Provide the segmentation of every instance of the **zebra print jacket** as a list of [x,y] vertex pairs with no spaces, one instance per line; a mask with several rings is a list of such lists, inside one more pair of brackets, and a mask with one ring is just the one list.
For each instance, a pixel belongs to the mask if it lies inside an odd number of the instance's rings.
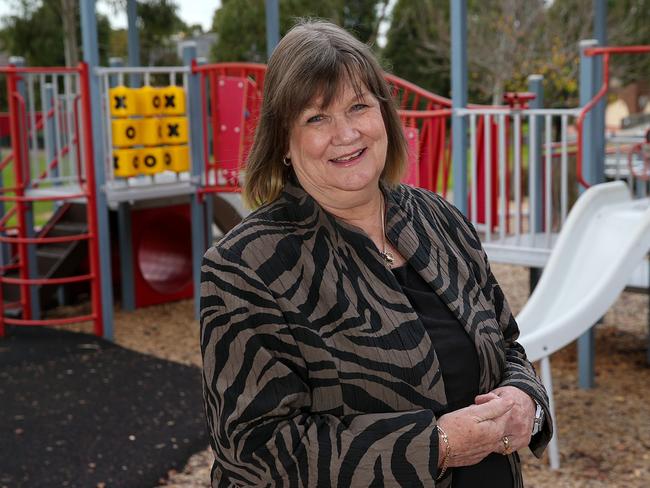
[[[212,471],[212,487],[241,486],[340,487],[451,486],[451,475],[436,483],[438,440],[434,412],[447,405],[435,347],[392,273],[385,265],[374,244],[362,231],[326,213],[299,185],[290,182],[279,199],[255,211],[206,253],[202,265],[201,304],[201,338],[205,408],[215,459]],[[480,393],[485,393],[499,386],[514,385],[532,396],[545,409],[545,427],[529,444],[538,457],[553,434],[547,396],[521,346],[516,341],[519,330],[499,285],[494,278],[476,232],[462,214],[435,193],[400,185],[393,189],[382,188],[386,198],[386,233],[389,240],[447,304],[475,343],[480,365]],[[516,487],[523,486],[517,452],[509,456]]]

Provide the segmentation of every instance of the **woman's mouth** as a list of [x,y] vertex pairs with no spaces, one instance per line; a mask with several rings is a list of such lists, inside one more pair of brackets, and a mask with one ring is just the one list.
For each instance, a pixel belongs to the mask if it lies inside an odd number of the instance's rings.
[[355,162],[364,154],[367,148],[363,148],[352,153],[335,158],[330,159],[329,161],[338,164],[347,164]]

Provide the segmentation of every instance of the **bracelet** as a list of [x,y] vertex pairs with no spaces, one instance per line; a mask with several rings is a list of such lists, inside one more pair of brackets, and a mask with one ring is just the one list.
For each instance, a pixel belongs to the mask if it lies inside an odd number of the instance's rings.
[[451,448],[448,437],[445,431],[438,425],[436,425],[438,432],[444,443],[446,447],[446,452],[442,462],[442,466],[441,466],[439,475],[435,479],[435,481],[442,479],[448,467],[451,454]]

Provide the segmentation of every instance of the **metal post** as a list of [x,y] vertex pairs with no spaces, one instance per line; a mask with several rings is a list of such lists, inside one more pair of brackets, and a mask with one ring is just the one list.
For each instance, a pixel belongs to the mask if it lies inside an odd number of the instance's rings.
[[[46,159],[49,164],[56,157],[55,126],[53,122],[44,124],[45,131],[44,132],[46,156]],[[55,100],[55,93],[53,83],[46,83],[44,87],[43,116],[46,117],[50,109],[54,106]],[[59,164],[58,164],[52,168],[52,177],[56,179],[59,175]],[[54,114],[51,119],[54,119]]]
[[[213,244],[214,240],[213,224],[214,220],[214,195],[211,193],[205,193],[204,196],[205,222],[205,240],[207,247],[211,246]],[[206,58],[200,57],[196,59],[196,64],[200,66],[201,65],[205,65],[207,62]]]
[[[127,14],[127,26],[128,48],[128,66],[132,67],[141,66],[140,51],[140,46],[139,33],[137,25],[137,4],[136,0],[127,0],[126,6]],[[129,74],[129,86],[134,87],[139,87],[141,83],[141,78],[140,74]]]
[[[30,305],[30,319],[37,320],[41,319],[40,306],[40,285],[29,285]],[[24,206],[25,236],[31,238],[35,237],[34,205],[30,202],[25,202]],[[30,279],[34,279],[39,278],[38,273],[38,268],[35,244],[27,244],[27,265],[28,275]],[[31,186],[32,174],[32,166],[35,162],[30,160],[30,150],[24,155],[26,163],[22,170],[25,171],[24,177],[25,193],[27,194],[28,190]],[[9,63],[17,67],[25,67],[25,58],[18,56],[13,56],[9,58]],[[17,83],[17,90],[20,94],[23,100],[26,100],[25,82],[20,78]],[[25,127],[25,132],[24,136],[27,137],[27,127]],[[27,119],[24,123],[27,124]]]
[[[532,230],[536,233],[542,232],[543,212],[542,184],[543,180],[542,155],[543,128],[541,122],[535,125],[535,132],[533,136],[537,150],[534,155],[535,161],[529,161],[529,167],[535,168],[536,172],[535,178],[529,178],[529,186],[535,180],[535,189],[528,193],[536,196],[535,202],[529,202],[529,208],[534,209],[535,213],[534,223],[536,228]],[[542,109],[544,104],[543,75],[533,74],[528,77],[528,91],[534,93],[536,97],[528,103],[532,109]],[[529,271],[529,285],[531,294],[534,289],[542,274],[542,268],[533,268],[531,267]]]
[[[594,163],[597,175],[599,175],[599,182],[604,181],[605,161],[605,120],[606,96],[597,103],[593,110],[594,137]],[[607,0],[593,0],[594,14],[594,36],[600,46],[607,46]],[[603,56],[596,56],[594,59],[594,68],[595,72],[594,79],[596,93],[603,82]]]
[[[10,261],[9,249],[9,245],[4,242],[0,242],[0,266],[7,266]],[[0,201],[0,218],[5,217],[5,207],[4,202]],[[0,170],[0,188],[4,188],[4,183],[3,179],[2,170]],[[2,151],[0,151],[0,160],[2,160]],[[5,236],[5,233],[0,232],[0,236]]]
[[[451,20],[451,81],[452,103],[452,109],[465,108],[468,100],[467,81],[468,70],[467,65],[467,0],[450,0]],[[452,167],[454,183],[453,194],[453,203],[463,214],[467,215],[467,120],[453,112],[452,117]]]
[[273,52],[279,41],[279,4],[278,0],[266,0],[266,29],[267,51],[267,59],[270,59],[271,55]]
[[[120,265],[120,272],[121,308],[125,311],[132,311],[136,309],[135,299],[134,276],[134,265],[132,241],[131,207],[129,202],[119,202],[117,207],[118,229],[117,227]],[[111,67],[123,67],[123,59],[117,57],[108,59]],[[117,86],[117,75],[111,75],[109,81],[110,87]]]
[[[578,366],[579,386],[584,389],[593,388],[594,382],[595,329],[593,327],[578,338]],[[593,111],[586,116],[583,128],[583,174],[587,182],[591,184],[601,181],[603,174],[599,175],[595,163],[595,146],[596,134],[594,134],[594,116]],[[595,81],[595,68],[594,57],[584,56],[584,49],[598,45],[595,39],[581,41],[579,45],[581,54],[580,63],[580,106],[586,105],[596,93],[597,87]]]
[[93,152],[95,176],[97,218],[97,237],[99,253],[100,292],[104,338],[113,340],[113,304],[109,218],[109,211],[106,195],[104,190],[106,181],[105,168],[105,154],[103,145],[102,122],[102,102],[100,95],[99,80],[95,72],[99,62],[95,5],[95,0],[88,0],[80,2],[82,34],[82,41],[84,61],[88,64],[89,74],[89,83],[92,125]]
[[[56,156],[56,144],[55,140],[56,134],[54,122],[48,123],[44,118],[43,132],[46,162],[49,164]],[[50,83],[45,83],[43,90],[44,97],[42,103],[43,111],[43,117],[47,117],[49,110],[54,106],[55,100],[55,87]],[[67,303],[66,290],[65,285],[57,286],[57,303],[62,306]],[[59,175],[59,163],[51,169],[52,177],[56,179]],[[58,181],[57,185],[62,184]],[[52,118],[56,117],[53,114]]]
[[[206,249],[206,240],[203,203],[198,191],[202,185],[202,178],[204,166],[202,144],[201,108],[201,90],[199,74],[189,73],[188,78],[188,91],[187,96],[188,102],[190,130],[191,176],[197,190],[190,196],[190,204],[192,235],[192,266],[195,304],[195,318],[198,319],[200,315],[200,302],[201,262]],[[196,57],[196,42],[188,42],[183,45],[183,63],[191,67]]]

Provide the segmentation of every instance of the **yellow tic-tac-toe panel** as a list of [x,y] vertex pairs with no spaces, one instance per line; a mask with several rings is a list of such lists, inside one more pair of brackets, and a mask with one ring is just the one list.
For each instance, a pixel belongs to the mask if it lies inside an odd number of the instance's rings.
[[139,172],[139,150],[135,149],[118,149],[113,151],[113,169],[115,177],[121,177],[125,178],[137,175]]
[[154,147],[150,148],[143,148],[138,150],[139,156],[139,168],[141,173],[150,175],[159,173],[165,170],[164,163],[164,156],[161,148]]
[[166,146],[162,148],[164,165],[165,169],[177,172],[185,172],[189,170],[189,164],[190,160],[189,153],[189,149],[187,145],[180,145],[178,146]]
[[155,146],[162,143],[162,130],[161,119],[156,117],[152,117],[148,118],[144,118],[140,120],[140,144],[147,146]]
[[138,115],[145,116],[154,116],[162,114],[163,105],[162,90],[158,88],[147,85],[140,88],[136,89],[137,99]]
[[121,85],[110,89],[109,91],[110,105],[110,112],[112,117],[126,117],[136,115],[137,111],[136,97],[135,92],[133,89]]
[[112,138],[113,146],[118,147],[130,147],[138,145],[142,145],[141,138],[141,119],[114,119],[112,122]]
[[185,93],[182,87],[172,85],[172,86],[165,87],[160,89],[162,100],[162,114],[167,116],[182,115],[184,114],[186,109],[185,102]]
[[161,123],[161,142],[165,144],[184,144],[188,142],[188,123],[186,117],[164,117],[160,119]]

